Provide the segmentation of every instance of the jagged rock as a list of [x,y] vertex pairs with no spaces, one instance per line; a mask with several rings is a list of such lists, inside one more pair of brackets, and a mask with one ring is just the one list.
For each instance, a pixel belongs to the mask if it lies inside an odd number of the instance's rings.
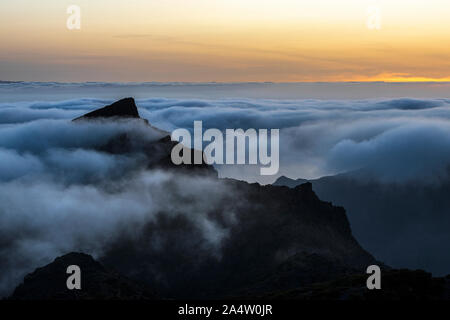
[[[113,271],[106,269],[103,265],[96,261],[89,255],[81,253],[70,253],[57,258],[51,263],[34,271],[26,276],[23,283],[16,288],[10,299],[13,300],[79,300],[102,299],[119,299],[124,300],[133,299],[155,299],[156,295],[150,290],[144,286],[136,283],[121,275]],[[81,290],[68,290],[66,284],[66,280],[70,275],[66,273],[67,267],[71,265],[76,265],[80,267],[81,271]]]
[[115,117],[124,118],[140,118],[140,116],[137,107],[133,98],[125,98],[117,101],[112,104],[99,109],[95,110],[75,119],[73,121],[99,118],[111,118]]
[[[88,113],[71,121],[86,121],[95,119],[99,119],[112,121],[126,119],[134,119],[140,121],[144,121],[149,130],[153,130],[162,136],[162,138],[151,142],[129,133],[120,134],[112,138],[104,145],[98,148],[99,151],[115,154],[125,154],[129,155],[136,154],[143,154],[148,158],[147,168],[160,168],[168,170],[176,168],[178,170],[186,170],[190,173],[203,174],[217,176],[217,173],[213,167],[205,164],[186,165],[182,164],[177,166],[172,163],[170,153],[173,147],[177,142],[172,141],[169,133],[153,126],[147,120],[140,117],[134,98],[124,98],[112,104]],[[191,154],[192,164],[196,153],[202,153],[203,158],[203,152],[199,150],[194,150]]]
[[[263,186],[230,179],[223,179],[224,186],[233,192],[229,193],[218,206],[210,209],[207,213],[210,217],[219,217],[214,220],[218,227],[227,229],[227,235],[220,248],[219,259],[213,255],[209,257],[197,256],[195,250],[190,246],[197,246],[196,227],[180,216],[170,219],[170,213],[161,213],[160,220],[148,225],[139,236],[126,242],[120,239],[100,260],[106,265],[114,266],[123,273],[143,280],[167,298],[198,298],[205,299],[232,296],[244,291],[256,293],[270,292],[276,289],[307,285],[318,280],[326,280],[365,269],[368,265],[377,264],[376,260],[360,246],[353,237],[343,209],[319,200],[312,191],[309,184],[293,189],[283,187]],[[281,281],[267,281],[262,285],[258,285],[262,279],[279,274],[284,264],[295,256],[297,252],[305,252],[305,256],[299,256],[292,268],[281,277]],[[140,245],[144,243],[152,243],[153,239],[166,230],[171,230],[167,234],[174,235],[174,238],[169,237],[157,248]],[[228,212],[235,214],[234,222],[223,221],[220,217],[226,216]],[[316,259],[302,258],[315,254]],[[316,264],[325,262],[321,269]],[[162,274],[155,270],[165,270]]]

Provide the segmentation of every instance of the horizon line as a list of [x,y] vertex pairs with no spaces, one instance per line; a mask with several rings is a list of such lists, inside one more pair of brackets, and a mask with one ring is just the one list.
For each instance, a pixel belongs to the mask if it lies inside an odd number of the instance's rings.
[[384,84],[433,84],[439,83],[446,84],[450,83],[450,80],[445,80],[407,81],[396,81],[382,80],[372,81],[364,80],[358,81],[359,80],[338,81],[54,81],[50,80],[46,81],[26,80],[0,80],[0,84],[29,83],[47,83],[70,84],[95,84],[99,83],[118,84],[195,84],[266,84],[349,84],[356,83],[373,84],[377,83]]

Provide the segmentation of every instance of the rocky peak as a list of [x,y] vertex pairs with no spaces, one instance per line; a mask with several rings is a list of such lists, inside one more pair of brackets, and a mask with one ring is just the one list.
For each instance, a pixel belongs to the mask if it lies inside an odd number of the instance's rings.
[[115,118],[113,117],[122,118],[140,118],[140,116],[137,107],[133,98],[130,97],[122,99],[102,108],[95,110],[73,120],[75,121],[84,119],[105,118]]

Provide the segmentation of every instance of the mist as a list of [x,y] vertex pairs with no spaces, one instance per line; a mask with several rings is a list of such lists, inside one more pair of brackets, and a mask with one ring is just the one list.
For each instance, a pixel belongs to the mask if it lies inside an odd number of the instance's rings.
[[[112,138],[125,132],[130,133],[135,140],[153,141],[162,137],[162,133],[151,129],[140,121],[96,122],[79,123],[69,120],[113,101],[106,99],[84,99],[44,102],[22,102],[0,103],[0,295],[7,295],[21,280],[25,274],[61,255],[70,251],[82,251],[98,257],[120,239],[138,237],[144,225],[159,223],[161,213],[170,217],[182,216],[197,231],[180,241],[193,244],[189,249],[199,258],[220,259],[222,243],[228,238],[228,227],[238,222],[231,207],[223,217],[216,217],[206,214],[210,209],[223,204],[225,198],[234,192],[219,181],[205,177],[201,178],[148,169],[144,157],[138,153],[119,155],[101,151],[101,147]],[[259,174],[259,166],[217,166],[220,177],[230,177],[252,182],[271,183],[281,174],[294,178],[312,178],[349,171],[364,169],[370,178],[384,183],[406,184],[418,181],[423,184],[435,184],[447,177],[450,160],[450,101],[446,99],[325,100],[310,100],[225,99],[217,100],[166,98],[137,99],[140,114],[154,126],[169,132],[177,127],[192,130],[194,120],[202,120],[204,128],[243,128],[280,128],[280,170],[278,176],[264,177]],[[171,237],[181,237],[175,231],[155,235],[147,245],[157,248]]]
[[[153,126],[170,132],[177,128],[186,128],[192,131],[194,121],[202,120],[204,128],[233,129],[264,128],[280,129],[280,170],[277,176],[261,177],[257,166],[217,166],[220,176],[262,183],[271,183],[283,174],[290,177],[311,179],[344,172],[364,169],[372,178],[388,183],[409,183],[415,181],[433,183],[446,178],[448,165],[450,161],[448,132],[450,125],[450,99],[414,99],[408,98],[376,100],[312,100],[224,99],[212,100],[159,98],[137,100],[142,117],[148,119]],[[48,148],[76,148],[80,140],[88,147],[94,147],[99,137],[106,139],[115,133],[107,124],[99,128],[67,127],[68,120],[111,102],[106,99],[83,99],[54,102],[31,102],[1,103],[0,148],[22,153],[10,154],[9,157],[21,157],[19,163],[27,163],[36,171],[40,165],[29,154],[37,153]],[[16,171],[22,173],[25,167]]]
[[[107,153],[97,150],[112,138],[126,131],[134,140],[153,141],[162,137],[161,132],[153,130],[139,121],[97,122],[80,123],[63,120],[40,120],[0,125],[0,296],[9,295],[25,274],[63,254],[73,251],[82,251],[98,257],[111,245],[121,238],[137,238],[144,227],[150,223],[158,223],[157,218],[161,213],[171,218],[182,216],[197,230],[195,236],[203,255],[219,260],[221,243],[227,235],[227,229],[223,221],[232,223],[232,212],[220,223],[208,216],[206,208],[218,206],[217,202],[233,192],[212,178],[191,177],[159,170],[149,170],[143,156],[138,153],[132,153],[126,156]],[[152,240],[148,245],[158,246],[165,238],[174,235],[168,234]]]

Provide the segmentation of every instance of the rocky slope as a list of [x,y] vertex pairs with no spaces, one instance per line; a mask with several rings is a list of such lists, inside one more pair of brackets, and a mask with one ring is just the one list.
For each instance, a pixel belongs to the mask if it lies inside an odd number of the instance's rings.
[[[10,299],[15,300],[110,300],[142,300],[157,299],[156,294],[141,284],[136,283],[125,277],[117,273],[106,268],[90,256],[82,253],[70,253],[55,259],[52,263],[37,269],[33,273],[29,274],[24,278],[24,282],[16,288]],[[81,290],[71,290],[67,289],[66,282],[68,275],[66,271],[69,265],[76,265],[80,267],[81,271]]]
[[332,281],[314,283],[314,284],[290,290],[274,292],[257,297],[261,299],[292,300],[353,300],[376,301],[383,301],[446,300],[450,300],[450,276],[444,277],[432,277],[431,274],[421,270],[413,270],[401,269],[399,270],[384,270],[382,273],[382,279],[381,290],[368,290],[366,286],[367,275],[363,274],[355,274],[342,277]]

